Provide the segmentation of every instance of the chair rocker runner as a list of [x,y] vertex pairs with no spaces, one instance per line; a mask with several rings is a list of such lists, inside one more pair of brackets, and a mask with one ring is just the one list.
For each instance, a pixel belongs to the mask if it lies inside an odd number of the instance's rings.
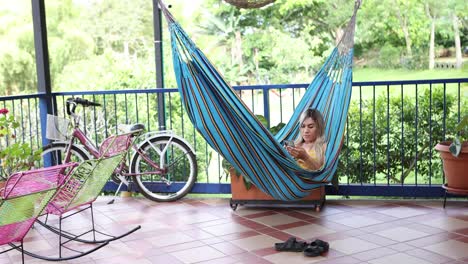
[[[337,168],[339,156],[343,140],[351,94],[352,82],[352,66],[355,24],[357,11],[360,5],[360,0],[356,0],[354,11],[343,36],[309,86],[286,126],[274,136],[261,123],[237,95],[223,77],[177,22],[161,0],[158,1],[167,21],[170,33],[174,70],[183,104],[191,121],[210,146],[219,153],[237,170],[263,192],[277,199],[286,201],[297,200],[306,196],[313,190],[330,182]],[[285,140],[295,140],[299,134],[299,121],[301,113],[310,107],[321,111],[325,121],[325,136],[328,142],[325,154],[325,162],[321,169],[314,171],[301,168],[281,144]]]
[[37,258],[47,260],[63,260],[76,258],[90,253],[108,244],[104,243],[86,252],[64,259],[47,257],[33,253],[24,249],[24,245],[23,241],[27,233],[32,227],[34,223],[57,192],[58,188],[65,182],[73,168],[77,166],[77,163],[69,163],[67,164],[54,166],[46,168],[12,174],[9,178],[4,189],[0,191],[0,245],[9,245],[11,248],[4,250],[0,254],[15,249],[21,252],[22,263],[24,263],[24,254]]
[[[125,153],[121,153],[116,155],[100,158],[102,159],[88,160],[83,162],[72,172],[68,181],[59,190],[56,195],[47,206],[45,210],[47,214],[44,219],[41,217],[36,221],[49,230],[59,235],[59,256],[62,257],[62,247],[74,251],[76,250],[67,247],[66,244],[72,241],[84,243],[97,244],[105,243],[122,238],[132,233],[141,228],[140,225],[120,235],[115,235],[107,234],[96,229],[93,208],[93,203],[97,198],[111,175],[120,163],[125,155]],[[75,234],[63,229],[63,221],[68,218],[84,211],[90,209],[91,223],[91,229],[80,234]],[[54,215],[58,216],[58,226],[51,225],[49,215]],[[101,236],[98,240],[97,236]],[[65,238],[64,242],[61,238]],[[87,238],[87,235],[92,237]]]

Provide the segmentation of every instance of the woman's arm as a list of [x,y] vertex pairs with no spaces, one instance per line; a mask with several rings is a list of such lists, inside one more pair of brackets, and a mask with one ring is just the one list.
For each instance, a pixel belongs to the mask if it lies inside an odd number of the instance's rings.
[[319,159],[316,159],[312,157],[306,152],[305,155],[307,156],[303,159],[305,164],[308,169],[313,170],[317,170],[321,168],[324,162],[323,163],[323,158]]
[[314,159],[312,158],[310,159],[315,160],[315,163],[313,164],[315,168],[312,168],[316,170],[321,168],[323,165],[325,161],[325,153],[327,148],[327,144],[326,142],[321,146],[320,150],[321,152],[319,156],[317,152],[318,159]]
[[[312,170],[316,170],[321,168],[324,162],[324,153],[318,157],[321,157],[318,159],[311,157],[305,149],[301,147],[287,147],[288,152],[295,158],[298,159],[302,160],[307,168],[308,169]],[[323,149],[322,147],[323,153],[325,148],[326,150],[326,145],[324,145]]]

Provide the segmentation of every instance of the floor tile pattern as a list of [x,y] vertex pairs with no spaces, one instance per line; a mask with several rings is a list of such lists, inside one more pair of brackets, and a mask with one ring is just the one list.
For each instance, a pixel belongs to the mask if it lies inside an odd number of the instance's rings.
[[[311,263],[328,264],[353,264],[357,263],[378,264],[412,263],[419,264],[442,264],[468,263],[468,201],[450,201],[444,210],[440,201],[413,200],[409,201],[389,200],[329,200],[319,213],[312,208],[270,207],[251,207],[241,206],[234,212],[229,206],[229,199],[203,199],[187,198],[171,203],[155,203],[142,198],[119,198],[112,206],[106,203],[112,198],[103,196],[94,205],[96,223],[98,227],[111,233],[119,233],[141,224],[141,229],[134,233],[82,258],[63,262],[89,264],[103,263],[110,264],[116,263],[213,264]],[[274,249],[274,244],[286,240],[292,236],[309,242],[318,238],[330,242],[330,251],[318,257],[305,257],[303,253],[279,252]],[[37,224],[26,236],[24,248],[33,252],[53,256],[57,254],[58,237]],[[74,216],[64,222],[64,228],[74,232],[85,231],[89,223],[89,213],[82,213]],[[0,255],[0,264],[21,263],[21,257],[18,251],[10,251]],[[74,247],[85,250],[91,246],[77,243],[69,243]],[[26,263],[48,263],[27,256]],[[64,250],[63,255],[73,254],[72,250]],[[58,222],[52,217],[49,221],[53,224]],[[8,247],[2,246],[0,251]]]

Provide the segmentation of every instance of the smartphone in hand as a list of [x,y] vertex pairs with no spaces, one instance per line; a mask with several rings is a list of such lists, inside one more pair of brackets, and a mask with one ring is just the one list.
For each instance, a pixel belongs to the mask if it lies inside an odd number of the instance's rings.
[[295,147],[294,141],[290,140],[284,140],[284,142],[285,146],[294,147]]

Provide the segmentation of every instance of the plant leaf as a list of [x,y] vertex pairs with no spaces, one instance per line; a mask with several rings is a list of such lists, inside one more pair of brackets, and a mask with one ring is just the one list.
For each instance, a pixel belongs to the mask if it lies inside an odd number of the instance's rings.
[[449,145],[449,150],[452,154],[453,156],[458,157],[461,151],[461,144],[459,139],[457,138],[456,137],[450,146]]

